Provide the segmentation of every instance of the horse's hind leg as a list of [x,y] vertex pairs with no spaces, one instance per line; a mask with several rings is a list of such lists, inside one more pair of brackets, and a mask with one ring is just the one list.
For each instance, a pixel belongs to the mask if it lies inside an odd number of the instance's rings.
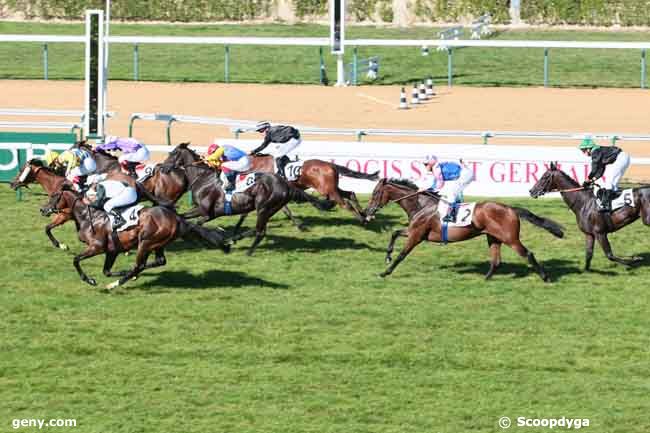
[[248,214],[245,213],[241,215],[238,221],[233,230],[233,238],[237,236]]
[[354,192],[342,190],[339,189],[339,193],[343,199],[344,207],[351,211],[363,224],[365,221],[365,213],[362,208],[362,207],[358,201]]
[[118,254],[114,252],[106,252],[105,257],[103,268],[103,274],[108,277],[118,276],[122,276],[126,275],[128,271],[124,271],[112,272],[111,270],[114,264]]
[[489,247],[490,253],[490,268],[485,277],[486,280],[491,278],[496,270],[501,264],[501,248],[502,242],[493,236],[487,234],[487,239]]
[[535,271],[539,274],[543,281],[547,282],[551,281],[549,277],[546,273],[543,268],[536,260],[533,253],[524,246],[518,238],[516,240],[508,244],[514,251],[522,257],[527,259],[528,263],[532,266]]
[[408,235],[408,229],[403,229],[397,230],[392,233],[391,238],[387,247],[385,260],[386,264],[390,264],[392,260],[392,253],[394,249],[394,245],[398,237],[402,236],[407,237]]
[[596,238],[601,246],[607,258],[611,261],[628,266],[632,266],[642,260],[642,257],[635,257],[631,259],[624,259],[620,257],[615,256],[612,251],[611,246],[608,239],[607,234],[597,234]]
[[145,239],[140,241],[136,257],[136,262],[133,268],[118,280],[110,284],[105,287],[109,290],[117,287],[124,284],[131,279],[138,276],[139,273],[145,269],[147,259],[153,249],[150,241]]
[[585,256],[585,271],[588,271],[590,268],[593,255],[594,248],[595,238],[593,234],[585,234],[586,241]]

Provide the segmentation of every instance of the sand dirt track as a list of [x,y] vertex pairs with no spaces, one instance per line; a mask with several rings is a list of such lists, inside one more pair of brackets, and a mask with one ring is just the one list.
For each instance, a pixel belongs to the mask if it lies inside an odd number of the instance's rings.
[[[118,117],[109,122],[110,134],[127,135],[129,114],[136,112],[157,112],[251,120],[262,120],[325,127],[350,128],[378,128],[587,132],[650,134],[650,92],[639,89],[594,89],[438,87],[438,97],[422,106],[409,110],[397,110],[399,86],[373,86],[340,88],[315,86],[181,83],[109,82],[109,109],[118,113]],[[32,81],[0,80],[1,108],[83,109],[83,81]],[[179,124],[172,128],[172,140],[206,144],[215,137],[233,137],[226,128]],[[135,135],[147,143],[162,143],[164,139],[164,123],[141,121],[135,126]],[[619,142],[620,146],[635,156],[650,156],[650,142]],[[567,146],[578,143],[523,140],[493,140],[491,144],[538,144]],[[480,141],[465,138],[425,139],[403,138],[402,141],[419,142],[476,143]],[[637,179],[650,179],[650,168],[633,167],[630,174]],[[374,140],[400,141],[393,137],[382,137]],[[14,118],[3,118],[3,120],[26,120]]]

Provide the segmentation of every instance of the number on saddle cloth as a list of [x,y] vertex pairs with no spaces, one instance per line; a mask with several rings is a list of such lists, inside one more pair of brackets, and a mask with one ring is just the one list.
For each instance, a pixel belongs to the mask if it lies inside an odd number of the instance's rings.
[[635,206],[633,189],[626,189],[622,191],[617,197],[612,200],[611,207],[612,211],[616,210],[624,206],[628,206],[633,207]]

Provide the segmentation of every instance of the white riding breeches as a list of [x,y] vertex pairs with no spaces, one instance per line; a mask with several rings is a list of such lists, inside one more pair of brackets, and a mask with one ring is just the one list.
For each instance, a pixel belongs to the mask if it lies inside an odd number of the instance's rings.
[[121,154],[118,159],[120,163],[125,161],[130,162],[142,162],[148,160],[150,156],[149,150],[146,147],[142,146],[136,152]]
[[222,167],[224,167],[233,171],[242,172],[249,170],[251,166],[251,162],[249,156],[242,156],[239,160],[231,161],[226,161],[222,163]]
[[136,190],[132,187],[124,187],[122,191],[117,195],[113,197],[106,202],[103,207],[106,212],[109,212],[115,208],[129,205],[135,203],[138,199]]
[[604,179],[602,179],[602,184],[605,189],[618,190],[618,183],[619,183],[630,164],[630,158],[628,154],[621,151],[618,155],[615,161],[611,164],[607,165],[604,174]]
[[301,144],[302,140],[301,138],[293,138],[284,143],[280,143],[274,144],[274,148],[272,149],[270,153],[274,158],[278,158],[284,156],[288,154],[294,150]]
[[474,175],[472,170],[466,167],[463,167],[460,172],[458,179],[451,181],[446,181],[443,187],[440,191],[440,194],[443,198],[451,203],[462,200],[462,194],[464,190],[474,179]]
[[74,168],[70,171],[66,177],[69,179],[79,176],[83,176],[88,175],[96,171],[96,164],[93,158],[88,157],[83,160],[79,166]]

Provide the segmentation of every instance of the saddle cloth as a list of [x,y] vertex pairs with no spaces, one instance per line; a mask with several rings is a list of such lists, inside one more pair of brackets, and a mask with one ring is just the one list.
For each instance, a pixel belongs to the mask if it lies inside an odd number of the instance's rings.
[[633,189],[626,189],[621,191],[620,195],[612,201],[612,211],[616,210],[624,206],[628,206],[635,207]]
[[[129,228],[138,224],[139,220],[139,213],[145,206],[141,204],[136,205],[127,207],[120,212],[122,216],[126,223],[120,227],[117,231],[121,232]],[[112,228],[114,224],[114,218],[109,212],[108,216]]]
[[[286,164],[284,168],[284,174],[287,181],[296,181],[300,177],[304,161],[296,160],[297,161],[292,161]],[[277,173],[277,165],[274,159],[274,173]]]
[[[476,204],[476,202],[472,202],[470,203],[463,203],[459,204],[456,221],[455,223],[448,223],[448,227],[462,227],[469,226],[472,222],[474,212]],[[438,212],[441,223],[443,218],[448,214],[449,204],[441,201],[438,205]]]
[[142,182],[146,180],[148,178],[153,175],[156,165],[154,164],[139,164],[136,168],[137,180],[138,182]]

